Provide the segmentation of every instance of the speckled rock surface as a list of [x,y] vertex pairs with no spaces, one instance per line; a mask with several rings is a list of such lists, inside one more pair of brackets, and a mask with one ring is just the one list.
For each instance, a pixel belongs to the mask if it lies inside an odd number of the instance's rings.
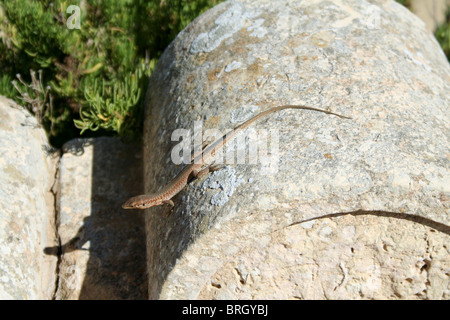
[[[326,218],[310,223],[305,223],[275,231],[269,234],[253,235],[258,241],[251,240],[244,234],[239,234],[226,245],[214,236],[214,232],[209,232],[189,249],[199,255],[202,266],[216,266],[213,270],[202,268],[190,276],[189,283],[195,283],[195,286],[178,286],[185,275],[184,268],[190,269],[193,263],[191,255],[187,255],[178,261],[177,265],[163,291],[163,296],[170,299],[178,298],[181,290],[187,298],[196,299],[409,299],[450,299],[448,275],[449,268],[448,247],[441,245],[448,242],[448,235],[410,221],[384,217],[347,215],[332,219]],[[246,224],[254,222],[250,219],[240,223]]]
[[55,256],[45,255],[43,250],[47,246],[52,246],[56,244],[54,225],[55,211],[54,213],[55,201],[52,191],[55,179],[56,165],[58,157],[50,152],[45,131],[39,127],[34,117],[10,100],[0,96],[0,239],[0,299],[51,299],[55,290],[56,276],[55,272],[57,260]]
[[[449,299],[449,200],[450,194],[448,113],[450,85],[450,67],[438,44],[419,19],[394,1],[235,1],[224,2],[202,15],[184,30],[162,56],[149,85],[144,138],[145,190],[152,193],[169,181],[181,168],[171,162],[171,133],[178,128],[193,129],[195,120],[203,121],[203,129],[218,129],[223,132],[263,110],[283,104],[302,104],[352,116],[348,120],[309,111],[286,110],[259,122],[254,128],[277,129],[279,133],[279,157],[277,175],[262,175],[260,165],[233,164],[190,184],[174,199],[176,208],[161,207],[149,209],[146,216],[149,298],[175,299],[218,298],[424,298]],[[309,220],[308,224],[290,224]]]
[[[127,212],[120,207],[127,197],[142,191],[142,178],[140,148],[132,144],[126,144],[115,138],[97,138],[95,139],[78,139],[70,141],[63,146],[63,153],[59,167],[58,207],[59,212],[58,233],[61,240],[61,255],[58,270],[59,279],[55,299],[147,299],[147,278],[145,270],[145,245],[144,218],[142,214]],[[47,254],[56,254],[56,248],[46,248]]]

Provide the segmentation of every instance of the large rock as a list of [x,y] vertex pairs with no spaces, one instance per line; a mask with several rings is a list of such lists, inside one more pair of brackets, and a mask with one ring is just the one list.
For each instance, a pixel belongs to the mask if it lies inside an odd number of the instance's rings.
[[44,130],[40,127],[33,116],[27,111],[10,100],[0,97],[0,221],[0,299],[52,299],[57,281],[56,273],[57,257],[44,254],[44,247],[57,245],[57,238],[55,230],[55,198],[53,188],[55,181],[56,165],[59,158],[56,153],[52,153]]
[[150,298],[304,298],[449,298],[448,254],[450,177],[448,167],[449,147],[448,116],[450,81],[450,67],[438,44],[419,19],[394,1],[361,2],[357,0],[324,1],[226,1],[208,11],[186,28],[163,54],[153,75],[148,90],[144,140],[145,190],[153,192],[172,179],[181,168],[171,161],[171,133],[178,128],[194,129],[194,120],[204,120],[203,127],[223,132],[263,110],[283,104],[303,104],[354,117],[348,120],[309,111],[290,110],[271,115],[253,127],[279,130],[279,158],[276,175],[265,175],[259,165],[232,164],[189,185],[176,197],[174,210],[164,206],[149,209],[146,216],[149,292]]

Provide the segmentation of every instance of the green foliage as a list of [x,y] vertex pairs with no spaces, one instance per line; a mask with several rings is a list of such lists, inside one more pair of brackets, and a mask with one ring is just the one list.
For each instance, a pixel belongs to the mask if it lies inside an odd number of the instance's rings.
[[99,129],[113,130],[123,136],[130,130],[129,126],[134,127],[139,116],[136,112],[138,110],[134,107],[139,101],[142,92],[140,83],[142,83],[145,78],[150,76],[150,68],[143,62],[135,73],[114,85],[101,78],[101,85],[98,84],[98,79],[94,79],[92,83],[86,85],[87,89],[84,91],[87,108],[80,110],[81,120],[74,120],[76,128],[81,129],[81,134],[86,130],[96,131]]
[[8,97],[12,97],[18,93],[12,85],[11,86],[13,79],[10,75],[6,74],[0,76],[0,94]]
[[[221,0],[155,0],[151,1],[137,0],[117,0],[113,1],[95,0],[88,1],[72,0],[0,0],[0,69],[2,73],[0,79],[0,94],[14,99],[25,106],[36,115],[49,134],[50,140],[56,147],[81,133],[92,135],[110,133],[133,138],[139,137],[142,129],[142,107],[149,76],[160,54],[181,29],[202,12]],[[66,11],[70,5],[79,6],[81,15],[76,18],[76,11]],[[74,26],[80,21],[80,29],[67,27],[68,20]],[[39,70],[39,79],[36,78],[33,70]],[[49,104],[51,96],[53,105]]]

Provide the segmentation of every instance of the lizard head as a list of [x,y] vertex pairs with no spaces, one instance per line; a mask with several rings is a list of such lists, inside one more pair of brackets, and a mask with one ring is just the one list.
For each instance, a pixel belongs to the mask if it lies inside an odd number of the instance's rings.
[[161,200],[156,198],[151,195],[145,194],[147,195],[141,195],[133,197],[126,201],[122,206],[123,209],[144,209],[163,204]]

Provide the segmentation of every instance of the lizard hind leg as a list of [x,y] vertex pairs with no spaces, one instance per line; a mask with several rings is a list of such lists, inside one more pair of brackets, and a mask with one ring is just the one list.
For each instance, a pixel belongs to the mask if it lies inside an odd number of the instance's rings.
[[165,204],[167,204],[171,206],[172,207],[174,207],[174,202],[173,201],[169,199],[170,200],[163,200],[162,202]]
[[225,164],[213,164],[208,167],[210,173],[211,172],[218,171],[224,168],[225,166]]

